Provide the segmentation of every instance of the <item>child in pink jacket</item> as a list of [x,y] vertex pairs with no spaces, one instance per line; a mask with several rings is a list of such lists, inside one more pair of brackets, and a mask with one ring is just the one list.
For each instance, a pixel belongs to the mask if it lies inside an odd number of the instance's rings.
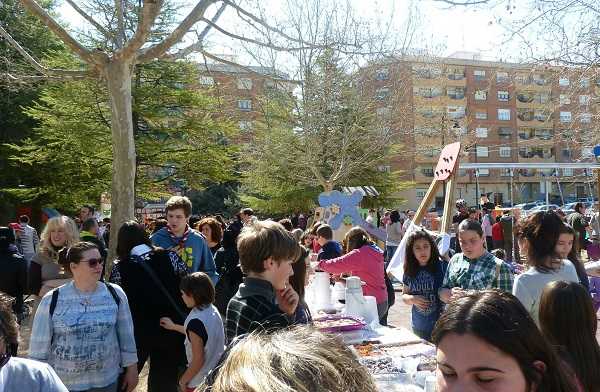
[[340,274],[344,273],[360,277],[366,284],[363,288],[363,294],[366,296],[374,296],[376,300],[380,319],[387,312],[388,304],[388,299],[385,281],[385,277],[383,252],[371,241],[367,233],[361,227],[353,227],[346,235],[343,242],[346,253],[342,256],[337,258],[321,261],[316,268],[334,274]]

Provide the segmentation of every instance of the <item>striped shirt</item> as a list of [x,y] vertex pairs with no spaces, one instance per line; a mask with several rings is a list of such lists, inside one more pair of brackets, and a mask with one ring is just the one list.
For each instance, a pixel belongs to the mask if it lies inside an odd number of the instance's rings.
[[126,367],[137,363],[137,352],[133,332],[133,324],[126,295],[119,286],[113,285],[120,299],[118,306],[105,284],[99,283],[95,291],[90,295],[82,295],[71,282],[58,288],[59,295],[54,313],[51,317],[49,310],[53,289],[42,298],[35,316],[30,341],[29,358],[45,362],[52,366],[69,391],[80,391],[108,386],[117,380],[121,367]]

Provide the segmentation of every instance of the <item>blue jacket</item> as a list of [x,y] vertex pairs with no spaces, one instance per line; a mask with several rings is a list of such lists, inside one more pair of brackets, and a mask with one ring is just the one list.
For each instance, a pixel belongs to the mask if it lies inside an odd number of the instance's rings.
[[328,260],[336,258],[342,256],[343,251],[340,243],[334,240],[331,240],[324,244],[320,251],[318,255],[318,261],[324,260]]
[[178,242],[174,241],[166,228],[163,228],[151,236],[152,243],[156,246],[176,252],[186,264],[192,272],[205,272],[212,280],[215,285],[218,282],[219,276],[216,271],[216,269],[212,254],[203,236],[197,231],[192,229],[184,245],[184,250],[178,249]]

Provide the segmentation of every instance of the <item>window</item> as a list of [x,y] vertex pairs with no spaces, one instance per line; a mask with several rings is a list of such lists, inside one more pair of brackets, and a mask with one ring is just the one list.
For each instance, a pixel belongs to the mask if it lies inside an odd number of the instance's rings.
[[274,89],[276,88],[276,84],[274,80],[272,79],[265,79],[264,82],[264,88],[267,89]]
[[377,116],[383,119],[387,119],[390,117],[391,113],[391,109],[388,107],[379,107],[381,108],[377,108],[376,111]]
[[509,121],[510,119],[510,109],[498,109],[497,112],[498,116],[498,120],[505,121]]
[[421,172],[424,176],[429,177],[433,177],[434,175],[434,168],[432,167],[423,167],[425,168],[421,168]]
[[441,88],[435,87],[415,87],[413,90],[414,94],[426,98],[431,98],[436,97],[441,95]]
[[499,148],[499,156],[505,158],[510,158],[511,156],[511,147],[510,147],[503,146]]
[[475,112],[475,118],[481,120],[486,120],[487,118],[487,112]]
[[476,149],[476,156],[479,157],[488,157],[489,155],[489,148],[486,146],[477,146]]
[[486,76],[485,70],[473,70],[474,78],[476,81],[480,81],[485,80],[485,76]]
[[465,107],[461,106],[448,106],[447,109],[448,117],[452,119],[459,119],[464,118],[465,114]]
[[561,154],[562,158],[570,159],[572,154],[569,148],[564,148],[561,150]]
[[569,78],[565,77],[561,77],[560,79],[559,77],[559,86],[564,87],[566,87],[570,85],[570,81]]
[[[482,176],[489,176],[490,174],[490,173],[489,169],[485,168],[480,168],[482,169],[476,169],[477,171],[476,170],[477,175],[481,177]],[[481,193],[485,193],[483,189],[483,187]]]
[[458,68],[449,68],[448,71],[447,76],[449,80],[460,80],[464,79],[465,76],[464,69]]
[[427,190],[425,189],[421,189],[417,188],[416,191],[416,197],[419,199],[423,199],[425,197]]
[[547,111],[543,109],[537,109],[534,111],[533,118],[536,120],[540,122],[545,122],[550,120],[551,118],[551,112]]
[[488,136],[488,128],[480,127],[482,128],[476,128],[475,133],[477,138],[487,138]]
[[590,85],[590,80],[587,78],[584,78],[580,79],[580,87],[583,88],[588,88]]
[[532,78],[534,83],[541,86],[546,85],[548,82],[546,78],[546,75],[542,74],[534,74]]
[[243,132],[250,131],[252,128],[252,121],[246,120],[243,120],[239,121],[239,129]]
[[413,69],[417,77],[423,79],[433,79],[439,77],[442,73],[440,68],[436,67],[420,66],[415,66]]
[[483,101],[487,99],[487,92],[484,90],[476,90],[475,93],[475,100],[479,100]]
[[571,168],[564,168],[563,171],[563,176],[569,177],[573,176],[573,169]]
[[500,170],[500,176],[503,177],[511,177],[512,172],[511,174],[512,169],[508,168],[504,168]]
[[551,140],[552,138],[553,131],[550,129],[535,129],[534,133],[535,137],[536,137],[542,140]]
[[500,72],[500,71],[496,73],[496,82],[499,83],[505,83],[509,82],[509,76],[508,72]]
[[511,128],[504,127],[500,127],[499,129],[498,127],[498,133],[500,138],[505,140],[511,138],[512,134],[513,133]]
[[376,96],[375,96],[377,100],[382,101],[389,97],[390,92],[389,88],[385,87],[386,88],[381,88],[376,91]]
[[378,69],[375,74],[376,80],[385,80],[389,79],[389,70],[386,68],[380,68],[382,69]]
[[582,105],[589,105],[591,101],[591,99],[590,95],[580,95],[579,98],[579,104]]
[[526,74],[516,74],[515,77],[516,82],[523,85],[530,85],[532,82],[532,78],[530,75]]
[[591,123],[592,118],[592,114],[590,113],[583,113],[580,115],[580,119],[581,123]]
[[452,99],[464,99],[465,95],[465,89],[462,87],[448,87],[447,90],[447,96]]
[[564,123],[571,122],[572,120],[571,112],[564,111],[561,111],[560,114],[560,122]]
[[533,99],[535,103],[542,103],[540,104],[548,103],[550,100],[550,95],[551,94],[542,92],[542,93],[535,93]]
[[391,171],[391,166],[389,165],[382,165],[378,166],[378,172],[383,172],[390,173]]
[[246,111],[250,111],[252,108],[252,101],[248,99],[241,99],[243,100],[238,100],[238,108],[241,110]]
[[247,90],[251,90],[252,88],[252,79],[248,78],[238,78],[237,81],[237,87],[238,89]]
[[572,102],[571,101],[569,96],[564,94],[560,94],[559,97],[559,102],[561,106],[564,105],[568,105]]
[[593,147],[589,147],[585,146],[587,147],[582,147],[581,154],[583,158],[587,158],[592,157],[594,156],[593,149]]
[[201,85],[206,86],[213,86],[214,84],[214,78],[209,76],[200,76],[199,81]]
[[497,97],[498,101],[507,102],[509,101],[509,95],[508,91],[497,91]]

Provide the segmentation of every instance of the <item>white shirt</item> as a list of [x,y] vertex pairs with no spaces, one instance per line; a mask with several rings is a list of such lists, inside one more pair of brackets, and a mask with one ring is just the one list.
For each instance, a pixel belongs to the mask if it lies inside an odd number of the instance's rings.
[[574,265],[568,260],[562,260],[562,265],[558,270],[547,272],[539,272],[536,268],[532,267],[520,275],[516,276],[513,287],[513,293],[521,302],[528,311],[538,326],[539,324],[539,304],[542,292],[547,284],[554,281],[580,282]]

